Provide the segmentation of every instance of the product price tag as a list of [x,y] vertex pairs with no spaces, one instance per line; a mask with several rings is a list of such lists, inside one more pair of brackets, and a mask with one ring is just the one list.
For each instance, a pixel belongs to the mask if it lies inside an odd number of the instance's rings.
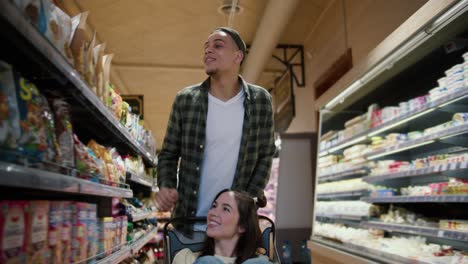
[[439,230],[437,234],[437,237],[444,237],[444,231],[443,230]]

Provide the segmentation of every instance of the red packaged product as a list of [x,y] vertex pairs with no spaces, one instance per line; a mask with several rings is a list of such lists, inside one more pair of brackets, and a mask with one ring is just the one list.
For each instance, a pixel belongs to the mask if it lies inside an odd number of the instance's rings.
[[31,201],[27,211],[26,238],[26,248],[27,252],[26,263],[45,264],[49,263],[47,256],[47,250],[48,246],[47,242],[48,234],[48,228],[49,220],[48,222],[49,206],[49,201]]
[[24,263],[26,256],[26,220],[25,209],[28,203],[24,201],[0,201],[1,214],[0,215],[0,263],[10,264],[17,263]]
[[71,202],[64,202],[63,205],[63,219],[61,233],[62,255],[63,263],[70,263],[71,259],[71,244],[72,222],[72,213]]

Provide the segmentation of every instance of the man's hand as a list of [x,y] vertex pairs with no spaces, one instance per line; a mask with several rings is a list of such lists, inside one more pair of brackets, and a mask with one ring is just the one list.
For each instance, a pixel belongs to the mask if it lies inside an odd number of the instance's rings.
[[156,205],[159,211],[170,211],[175,205],[178,199],[178,193],[176,189],[172,188],[166,188],[162,187],[156,194]]

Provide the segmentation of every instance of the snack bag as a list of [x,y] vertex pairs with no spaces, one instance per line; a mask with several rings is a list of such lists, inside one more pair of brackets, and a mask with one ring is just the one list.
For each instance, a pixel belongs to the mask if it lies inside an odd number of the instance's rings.
[[41,0],[15,0],[14,2],[16,5],[24,15],[28,21],[32,24],[43,34],[45,34],[47,30],[47,22],[46,11],[43,6]]
[[17,140],[19,139],[21,131],[19,125],[19,115],[16,96],[15,86],[12,68],[9,64],[0,61],[0,147],[8,149],[16,149],[17,145]]
[[107,99],[108,92],[110,85],[110,70],[111,64],[114,54],[108,54],[103,56],[103,82],[104,80],[103,87],[103,91],[99,94],[98,95],[102,101],[106,106],[110,106],[106,103],[108,102],[108,97]]
[[28,203],[24,201],[0,201],[0,210],[1,208],[0,217],[0,263],[10,264],[25,263],[26,255],[25,240],[26,242],[26,221],[25,210]]
[[97,165],[94,160],[89,154],[86,146],[80,141],[76,135],[75,134],[73,138],[74,140],[75,162],[76,167],[78,171],[85,173],[97,174],[98,170]]
[[96,87],[95,69],[94,62],[94,47],[96,43],[96,32],[94,32],[93,36],[90,43],[86,45],[85,46],[84,53],[85,57],[84,62],[84,78],[93,92],[96,94],[98,94]]
[[108,153],[106,148],[95,141],[91,139],[88,143],[88,147],[94,152],[98,159],[99,159],[103,162],[99,166],[104,169],[100,170],[103,172],[102,176],[104,176],[105,180],[112,181],[113,181],[113,170],[107,166],[109,160],[111,160],[111,156],[110,158]]
[[93,160],[95,163],[97,167],[97,170],[95,174],[100,178],[105,179],[106,177],[106,169],[105,162],[98,157],[90,147],[86,147],[87,150],[89,155]]
[[127,121],[127,115],[129,112],[130,105],[126,102],[124,101],[122,102],[121,115],[120,122],[122,125],[126,125]]
[[72,30],[72,25],[71,18],[50,0],[42,0],[42,5],[46,11],[46,15],[48,24],[47,27],[46,36],[56,47],[69,62],[72,63],[72,56],[70,48],[70,42]]
[[104,82],[103,77],[103,58],[106,45],[106,43],[102,43],[94,47],[94,62],[95,68],[96,86],[96,90],[97,94],[102,94]]
[[84,62],[85,56],[84,52],[87,39],[86,34],[86,22],[89,12],[85,12],[79,14],[75,16],[71,19],[72,29],[71,37],[70,42],[70,49],[72,54],[74,67],[84,77]]
[[122,158],[114,147],[109,150],[109,154],[111,155],[113,163],[114,163],[116,170],[117,175],[116,176],[116,181],[121,183],[125,183],[126,175],[125,164]]
[[61,155],[58,161],[61,165],[69,167],[75,167],[74,148],[73,133],[70,115],[70,107],[67,102],[62,99],[52,99],[52,106],[54,111],[55,123],[56,127],[55,132],[58,142],[59,150]]
[[29,209],[27,212],[27,221],[26,228],[27,232],[26,241],[26,250],[27,254],[26,259],[27,263],[42,264],[48,264],[46,255],[48,246],[47,242],[48,234],[49,220],[48,222],[49,208],[49,201],[31,201],[30,204]]
[[39,92],[36,86],[32,83],[21,77],[14,72],[16,87],[16,92],[19,114],[19,123],[21,130],[21,134],[18,140],[18,147],[20,152],[29,157],[34,158],[35,161],[43,161],[44,152],[47,150],[47,129],[41,114],[42,106],[45,104],[44,99]]
[[55,133],[55,125],[53,113],[50,107],[46,98],[42,96],[41,105],[41,109],[42,117],[44,121],[46,127],[46,133],[47,147],[45,152],[44,159],[48,161],[55,162],[60,161],[61,157],[58,144]]
[[118,120],[120,120],[122,111],[122,97],[117,93],[112,84],[109,84],[108,95],[108,105],[110,109],[114,115],[117,119]]

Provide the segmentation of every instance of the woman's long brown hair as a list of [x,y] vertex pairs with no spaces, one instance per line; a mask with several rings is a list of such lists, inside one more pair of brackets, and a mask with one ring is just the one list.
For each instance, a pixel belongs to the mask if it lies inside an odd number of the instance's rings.
[[[239,220],[238,225],[246,231],[241,233],[234,252],[236,259],[235,263],[240,264],[250,258],[256,257],[256,250],[261,244],[261,234],[257,212],[257,208],[254,199],[250,195],[245,192],[241,192],[224,189],[216,195],[215,200],[224,192],[233,192],[237,205],[239,213]],[[200,257],[210,255],[214,255],[214,239],[207,236],[204,245],[203,249],[201,252]]]

